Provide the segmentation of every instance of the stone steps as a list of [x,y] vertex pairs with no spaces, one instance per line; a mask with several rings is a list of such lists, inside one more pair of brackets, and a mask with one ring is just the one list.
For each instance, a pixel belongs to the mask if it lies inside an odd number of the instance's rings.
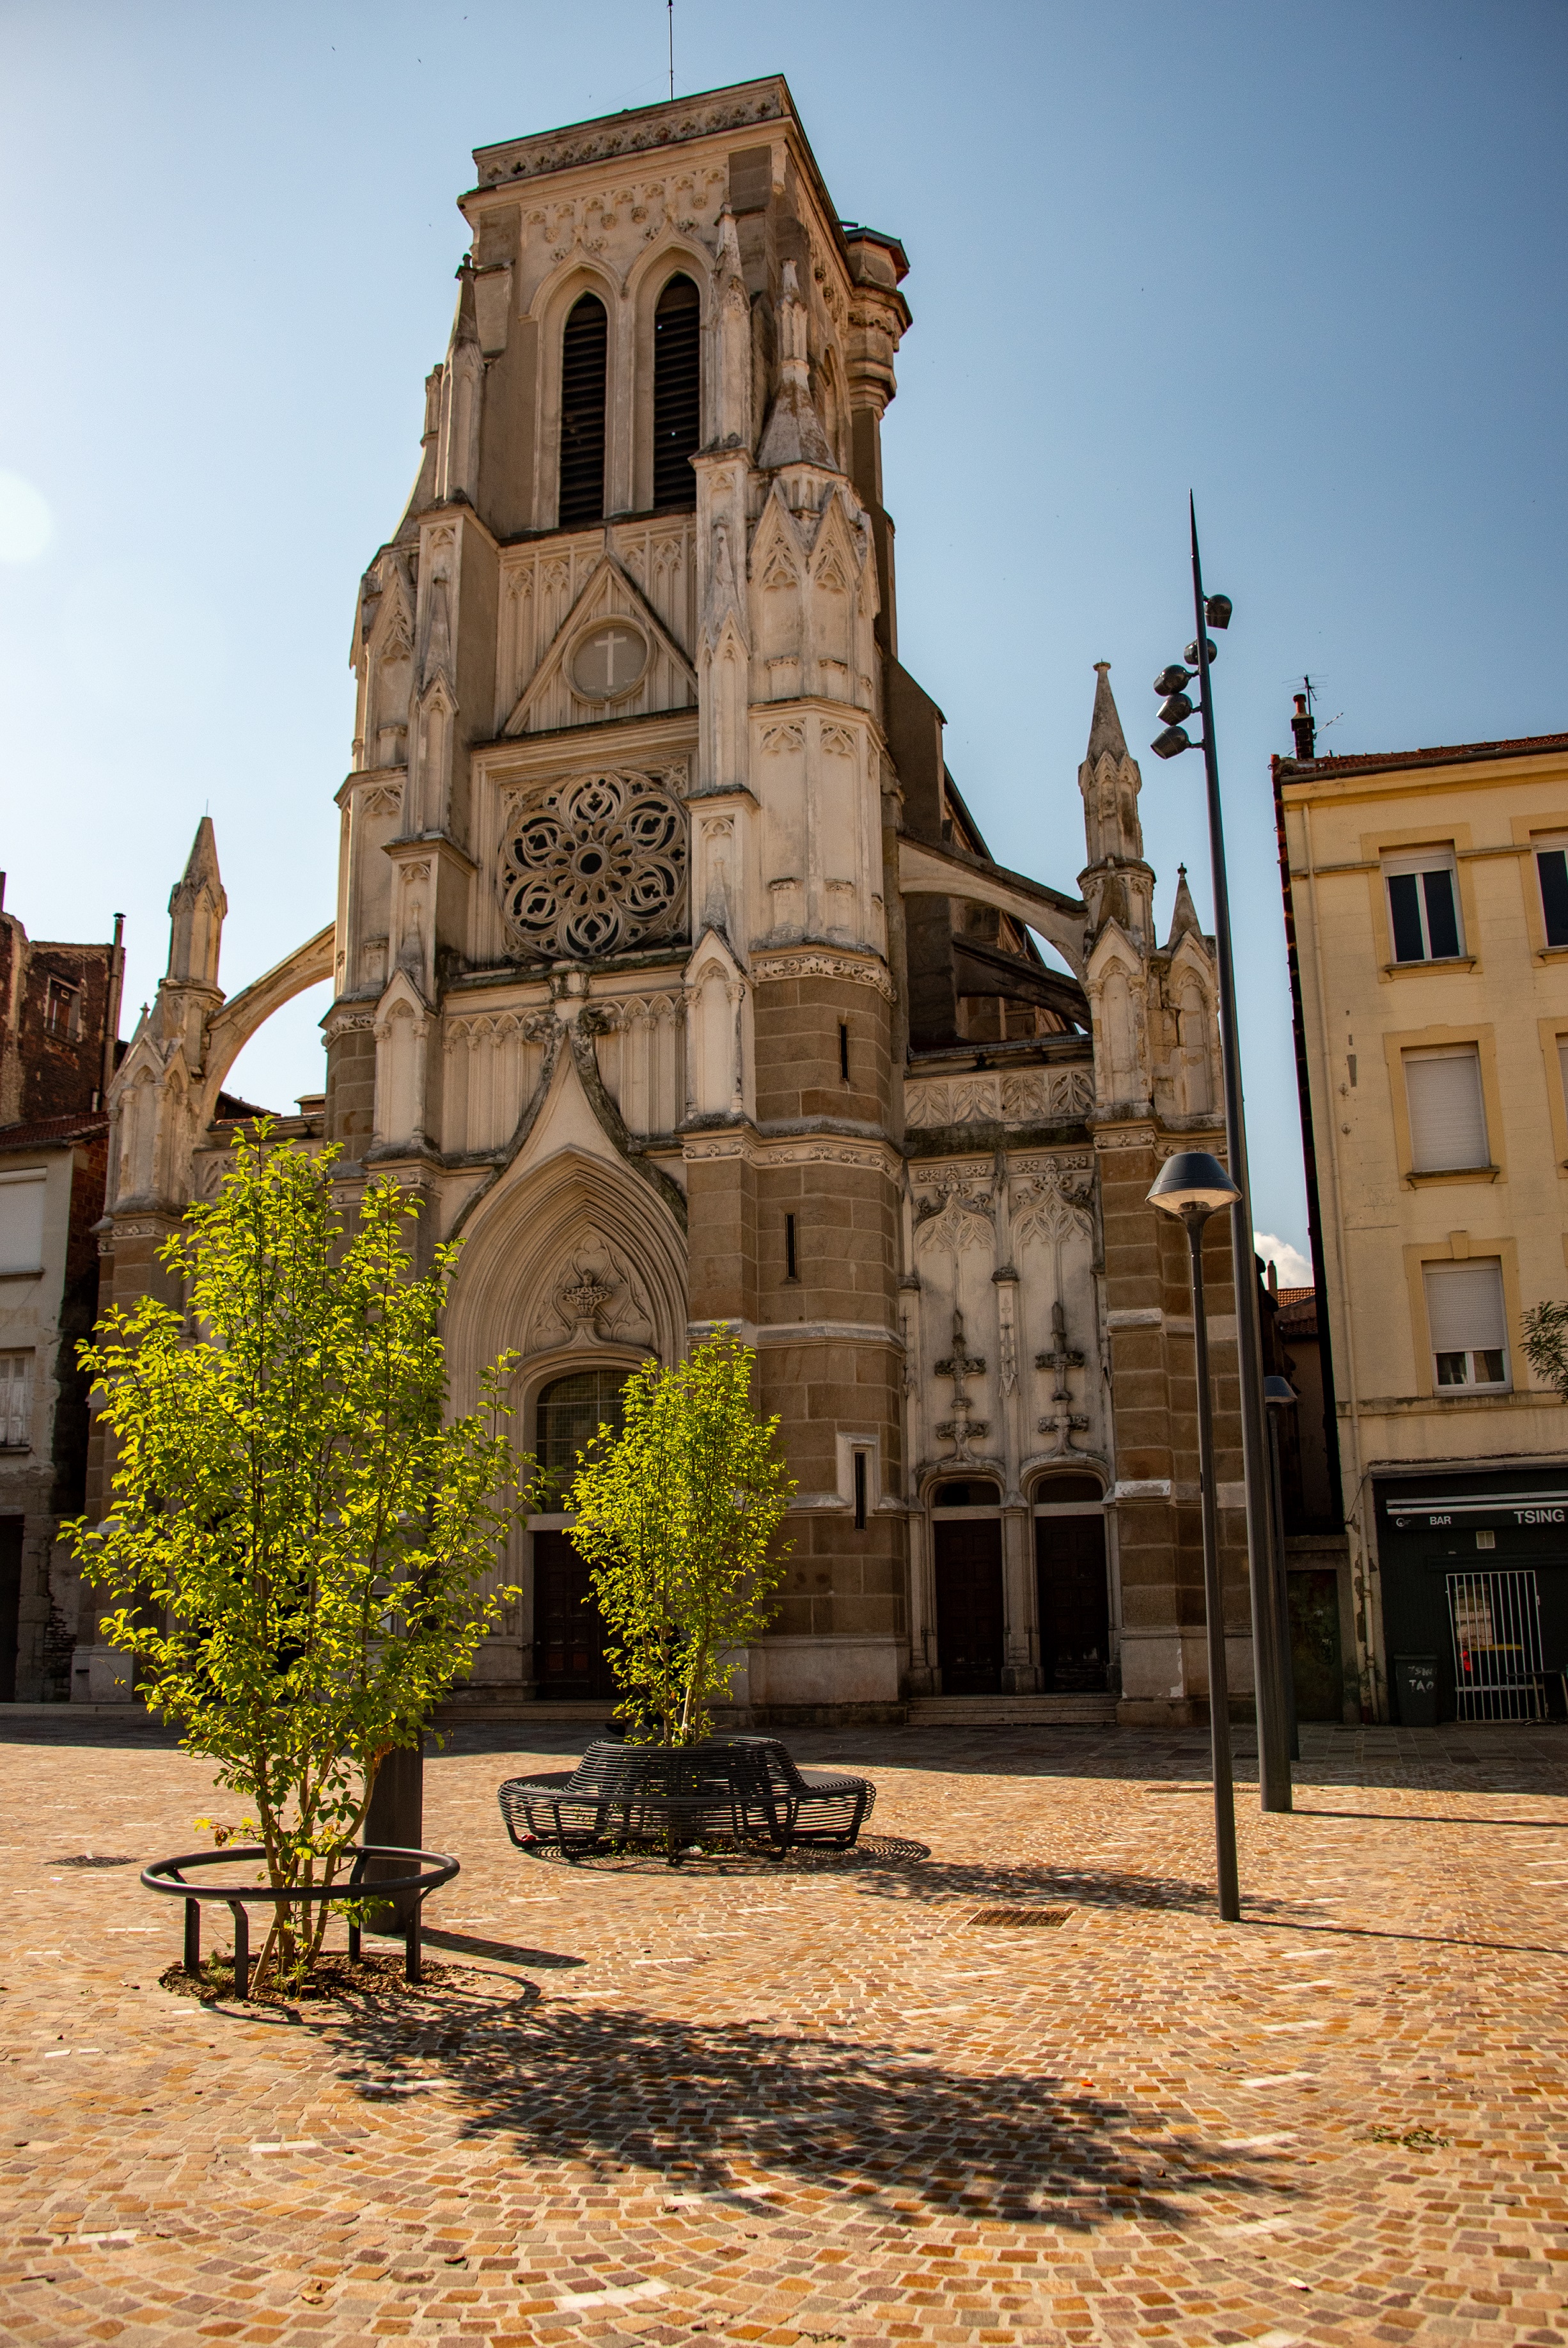
[[909,1726],[1069,1725],[1078,1726],[1115,1726],[1118,1699],[1111,1694],[1074,1693],[1006,1695],[972,1695],[911,1698],[908,1707]]

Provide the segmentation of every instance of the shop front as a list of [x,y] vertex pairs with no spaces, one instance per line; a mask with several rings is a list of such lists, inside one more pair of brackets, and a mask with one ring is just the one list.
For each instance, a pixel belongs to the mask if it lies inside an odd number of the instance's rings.
[[1447,1720],[1486,1722],[1562,1716],[1568,1708],[1568,1465],[1436,1473],[1418,1470],[1374,1479],[1384,1632],[1391,1718],[1407,1726]]

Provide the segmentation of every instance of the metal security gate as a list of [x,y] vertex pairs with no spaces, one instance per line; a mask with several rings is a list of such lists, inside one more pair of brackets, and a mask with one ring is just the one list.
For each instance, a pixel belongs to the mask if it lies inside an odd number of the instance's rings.
[[1542,1713],[1542,1646],[1537,1575],[1530,1569],[1449,1573],[1447,1579],[1458,1715],[1460,1720],[1492,1721],[1535,1718]]

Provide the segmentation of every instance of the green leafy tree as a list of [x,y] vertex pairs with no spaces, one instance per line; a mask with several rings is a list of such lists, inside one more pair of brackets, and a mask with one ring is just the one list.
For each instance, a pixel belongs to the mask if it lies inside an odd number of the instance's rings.
[[1562,1398],[1568,1402],[1568,1303],[1548,1300],[1525,1309],[1521,1317],[1527,1358],[1535,1375],[1554,1388]]
[[[485,1374],[481,1411],[442,1424],[447,1379],[438,1319],[457,1250],[438,1248],[430,1272],[416,1277],[408,1252],[417,1205],[390,1180],[369,1185],[349,1229],[332,1196],[331,1158],[271,1144],[266,1125],[236,1142],[234,1165],[213,1204],[192,1209],[160,1256],[185,1286],[187,1314],[150,1298],[107,1318],[81,1356],[118,1449],[109,1515],[100,1527],[80,1519],[64,1529],[87,1573],[118,1605],[102,1635],[137,1659],[150,1704],[179,1724],[185,1748],[213,1760],[218,1783],[244,1798],[274,1890],[331,1884],[362,1827],[378,1768],[388,1750],[413,1745],[432,1706],[470,1665],[495,1611],[519,1595],[510,1588],[481,1595],[517,1502],[501,1385],[512,1356]],[[260,1967],[302,1979],[321,1948],[326,1904],[278,1902]]]
[[567,1501],[576,1514],[571,1539],[591,1566],[593,1590],[616,1644],[607,1652],[624,1696],[617,1708],[633,1742],[686,1745],[709,1734],[712,1704],[728,1694],[737,1652],[766,1629],[789,1548],[769,1549],[795,1488],[775,1443],[779,1419],[760,1419],[751,1406],[754,1353],[726,1335],[703,1344],[669,1371],[650,1358],[625,1383],[624,1431],[613,1441],[604,1428],[583,1455]]

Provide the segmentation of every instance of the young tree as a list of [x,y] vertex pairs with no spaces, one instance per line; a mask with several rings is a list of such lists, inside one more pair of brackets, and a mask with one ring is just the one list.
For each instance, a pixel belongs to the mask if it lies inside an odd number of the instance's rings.
[[699,1346],[685,1362],[666,1371],[650,1358],[625,1383],[624,1432],[612,1443],[602,1434],[583,1455],[567,1502],[575,1512],[572,1540],[592,1567],[594,1592],[617,1644],[608,1653],[624,1697],[616,1708],[633,1742],[686,1745],[709,1734],[711,1704],[727,1694],[738,1650],[765,1630],[789,1547],[769,1555],[770,1543],[795,1488],[775,1444],[778,1417],[762,1421],[752,1409],[750,1387],[755,1354],[726,1335]]
[[1561,1398],[1568,1402],[1568,1303],[1547,1300],[1526,1309],[1521,1316],[1527,1358],[1535,1375],[1555,1388]]
[[[438,1248],[430,1272],[415,1277],[407,1247],[418,1206],[392,1181],[371,1183],[349,1230],[332,1196],[331,1157],[270,1144],[265,1124],[235,1143],[235,1163],[212,1205],[192,1209],[161,1257],[186,1285],[188,1316],[151,1299],[108,1316],[81,1356],[119,1450],[108,1519],[64,1527],[87,1573],[119,1604],[104,1635],[139,1660],[150,1704],[181,1725],[183,1746],[215,1762],[217,1781],[244,1798],[277,1890],[331,1883],[362,1826],[380,1762],[391,1748],[414,1745],[428,1711],[471,1663],[495,1610],[517,1591],[480,1594],[514,1509],[515,1474],[500,1385],[512,1356],[485,1373],[481,1412],[442,1425],[446,1384],[438,1314],[457,1250]],[[302,1979],[320,1949],[326,1903],[279,1903],[263,1954],[284,1978]]]

